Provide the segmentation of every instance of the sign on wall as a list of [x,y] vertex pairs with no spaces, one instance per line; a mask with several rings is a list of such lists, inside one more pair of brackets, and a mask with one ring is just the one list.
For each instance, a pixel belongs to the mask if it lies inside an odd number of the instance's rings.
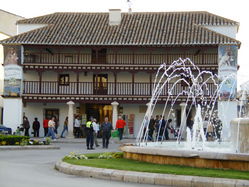
[[222,46],[219,46],[218,52],[219,68],[219,73],[218,71],[220,86],[220,93],[219,95],[221,100],[231,100],[236,99],[237,85],[237,57],[238,47],[236,46],[226,45]]
[[23,74],[22,71],[22,67],[17,64],[20,64],[20,48],[18,47],[12,46],[10,47],[5,47],[4,50],[5,55],[4,66],[4,91],[3,96],[19,97],[21,93],[22,78]]

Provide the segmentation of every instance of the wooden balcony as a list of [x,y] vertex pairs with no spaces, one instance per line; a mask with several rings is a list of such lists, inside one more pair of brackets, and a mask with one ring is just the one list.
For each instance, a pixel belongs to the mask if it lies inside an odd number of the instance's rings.
[[[148,102],[151,96],[152,92],[153,85],[149,83],[141,83],[121,82],[117,83],[111,82],[106,83],[102,88],[92,82],[71,82],[67,85],[60,85],[55,81],[41,81],[43,82],[35,81],[24,81],[23,88],[23,94],[24,100],[35,100],[39,102],[38,100],[59,100],[59,102],[65,100],[89,100],[93,101],[96,100],[99,102],[103,101],[107,102],[111,100],[121,100],[127,103],[127,101],[132,102],[141,101],[145,103]],[[176,96],[186,88],[180,84],[177,84],[171,92],[172,96]],[[167,95],[167,89],[172,87],[173,83],[169,83],[171,84],[166,85],[161,94],[162,98],[166,99]],[[211,91],[204,93],[208,96],[211,96],[215,90],[215,86],[212,84],[208,84],[208,89]],[[187,98],[184,95],[178,98]]]
[[[51,69],[66,70],[77,70],[81,71],[92,70],[97,70],[101,67],[101,70],[118,70],[122,71],[127,70],[135,70],[156,71],[159,65],[163,63],[170,64],[175,60],[182,58],[189,58],[197,65],[201,68],[209,70],[213,70],[217,69],[218,65],[217,59],[218,61],[217,53],[209,54],[152,54],[126,54],[114,53],[106,54],[106,56],[92,59],[91,53],[56,53],[52,54],[48,53],[34,53],[30,54],[26,54],[24,57],[24,69],[38,69],[47,70]],[[52,64],[54,66],[48,66]]]

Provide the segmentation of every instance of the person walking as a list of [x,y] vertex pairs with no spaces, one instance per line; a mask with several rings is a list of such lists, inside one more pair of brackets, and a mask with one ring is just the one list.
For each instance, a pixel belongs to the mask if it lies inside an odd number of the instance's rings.
[[105,121],[104,122],[101,126],[102,132],[103,132],[102,136],[103,148],[108,148],[109,142],[109,140],[111,136],[111,131],[113,128],[112,129],[112,125],[109,121],[108,123],[108,117],[105,117]]
[[68,133],[68,117],[66,117],[64,123],[63,130],[61,134],[61,138],[65,138],[64,134],[66,130]]
[[39,137],[40,121],[39,123],[38,118],[34,118],[33,126],[34,136],[35,137]]
[[93,119],[91,116],[90,120],[86,123],[86,135],[87,135],[86,139],[87,137],[86,141],[87,147],[88,150],[92,150],[94,149],[93,146],[94,137],[93,132],[94,132],[93,125]]
[[49,120],[45,118],[43,121],[44,135],[44,137],[46,137],[48,133],[48,124]]
[[118,119],[116,123],[116,129],[118,129],[119,135],[119,140],[121,141],[123,138],[123,134],[124,128],[126,124],[126,123],[123,119],[121,115],[120,116],[119,114]]
[[80,118],[81,117],[77,116],[74,123],[75,131],[75,138],[80,138],[80,133],[81,135],[80,128],[80,124],[81,126],[80,122]]
[[52,117],[50,121],[49,119],[48,126],[48,132],[47,136],[50,137],[51,135],[52,139],[52,140],[56,140],[55,131],[54,133],[55,127],[55,117]]
[[94,117],[93,122],[93,127],[94,133],[93,131],[94,135],[93,133],[94,137],[94,142],[96,147],[100,147],[99,146],[97,138],[99,130],[99,124],[98,124],[96,119]]
[[29,136],[29,132],[30,124],[27,117],[25,115],[23,118],[23,126],[25,133],[24,134],[25,136]]

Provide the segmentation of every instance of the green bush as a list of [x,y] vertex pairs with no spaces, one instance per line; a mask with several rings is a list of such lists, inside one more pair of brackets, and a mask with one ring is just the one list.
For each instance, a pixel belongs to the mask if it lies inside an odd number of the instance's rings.
[[0,135],[0,145],[19,145],[23,142],[25,142],[23,141],[27,142],[29,141],[29,137],[25,136],[15,135]]

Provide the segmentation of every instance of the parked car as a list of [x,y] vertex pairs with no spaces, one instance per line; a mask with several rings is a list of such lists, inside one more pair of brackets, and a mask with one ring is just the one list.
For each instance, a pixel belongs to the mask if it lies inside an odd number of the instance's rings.
[[12,134],[12,129],[4,126],[5,125],[0,125],[0,134]]

